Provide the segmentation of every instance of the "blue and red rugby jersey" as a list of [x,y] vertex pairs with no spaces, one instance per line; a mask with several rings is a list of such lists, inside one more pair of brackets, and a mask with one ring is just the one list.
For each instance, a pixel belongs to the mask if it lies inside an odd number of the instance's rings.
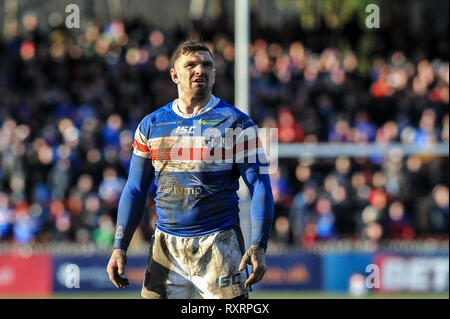
[[163,232],[178,236],[200,236],[220,230],[229,229],[239,225],[239,212],[237,191],[239,187],[239,176],[243,177],[252,194],[252,244],[266,248],[270,233],[273,216],[273,200],[268,174],[262,172],[268,165],[263,148],[257,134],[257,126],[249,116],[224,101],[212,96],[210,102],[197,113],[187,115],[180,112],[177,105],[178,100],[173,101],[145,117],[139,125],[135,133],[133,156],[127,183],[120,199],[115,242],[114,247],[126,250],[133,234],[141,218],[149,188],[151,183],[157,193],[155,199],[157,216],[156,227]]

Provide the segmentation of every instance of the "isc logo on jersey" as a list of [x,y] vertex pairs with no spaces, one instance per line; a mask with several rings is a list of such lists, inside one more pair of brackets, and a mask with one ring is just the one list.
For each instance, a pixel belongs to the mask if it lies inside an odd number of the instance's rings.
[[195,126],[179,126],[175,129],[174,133],[177,134],[193,134],[194,132]]

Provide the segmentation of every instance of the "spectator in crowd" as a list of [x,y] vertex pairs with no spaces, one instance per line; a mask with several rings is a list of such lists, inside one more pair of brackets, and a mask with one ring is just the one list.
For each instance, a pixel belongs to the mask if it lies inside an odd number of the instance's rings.
[[424,205],[419,211],[420,217],[426,219],[426,227],[425,232],[443,235],[448,235],[449,229],[449,190],[447,186],[443,185],[438,185],[434,187],[431,195],[426,199]]
[[335,238],[336,233],[335,232],[335,214],[332,209],[332,206],[329,199],[324,196],[318,199],[315,206],[316,218],[316,231],[318,239],[330,239]]
[[296,245],[302,245],[305,238],[307,236],[309,241],[315,239],[315,230],[313,236],[311,236],[311,231],[308,233],[307,231],[313,227],[315,228],[316,217],[315,213],[314,208],[317,198],[316,184],[310,182],[304,186],[303,190],[296,195],[293,201],[289,214],[289,220],[292,230],[293,240]]
[[278,133],[278,138],[280,142],[287,143],[295,143],[302,142],[304,137],[304,133],[300,125],[296,122],[290,109],[286,107],[280,109],[278,116],[279,120]]
[[386,237],[394,239],[412,239],[415,237],[414,226],[411,221],[409,214],[405,210],[405,208],[402,202],[398,200],[394,200],[389,206],[387,222],[386,229]]

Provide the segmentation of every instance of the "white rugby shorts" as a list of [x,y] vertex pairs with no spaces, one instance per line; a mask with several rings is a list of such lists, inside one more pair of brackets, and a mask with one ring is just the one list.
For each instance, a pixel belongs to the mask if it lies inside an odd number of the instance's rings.
[[183,237],[171,235],[156,229],[152,238],[146,272],[141,294],[143,298],[152,299],[194,299],[196,291],[205,299],[229,299],[238,297],[243,298],[248,297],[248,288],[244,287],[248,276],[247,266],[242,272],[237,271],[245,249],[242,234],[239,227],[196,237]]

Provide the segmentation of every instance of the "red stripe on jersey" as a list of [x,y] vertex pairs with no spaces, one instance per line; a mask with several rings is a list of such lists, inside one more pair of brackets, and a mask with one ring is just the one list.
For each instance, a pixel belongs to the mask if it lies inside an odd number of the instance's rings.
[[262,143],[260,139],[258,137],[247,141],[246,141],[236,144],[233,148],[233,154],[235,154],[238,152],[250,151],[256,149],[260,147],[262,147]]
[[151,156],[152,160],[212,160],[223,160],[232,158],[232,154],[231,150],[226,151],[224,148],[216,148],[212,149],[206,148],[171,148],[163,149],[151,149]]
[[144,152],[150,152],[150,150],[147,146],[140,143],[135,139],[134,138],[133,147],[135,148],[139,151]]
[[177,148],[166,148],[160,147],[156,149],[152,149],[150,152],[152,160],[208,160],[215,159],[220,160],[231,159],[233,155],[236,155],[236,151],[240,153],[250,151],[262,147],[262,143],[258,137],[249,141],[246,141],[238,144],[233,147],[233,150],[227,150],[224,148],[215,148],[211,149],[207,148],[191,148],[187,147],[183,148],[175,147]]

